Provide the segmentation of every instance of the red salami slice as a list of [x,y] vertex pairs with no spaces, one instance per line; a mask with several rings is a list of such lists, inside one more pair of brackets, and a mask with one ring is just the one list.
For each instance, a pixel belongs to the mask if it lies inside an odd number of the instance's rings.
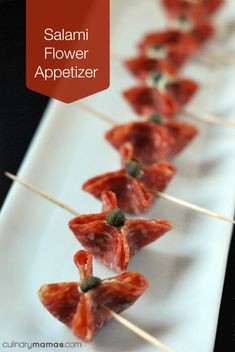
[[206,9],[207,8],[201,3],[205,1],[199,1],[194,3],[186,0],[162,0],[162,3],[166,11],[168,16],[171,18],[175,18],[181,16],[185,16],[191,18],[201,19],[205,19],[207,15]]
[[159,68],[154,66],[154,61],[160,61],[173,67],[178,70],[182,67],[185,63],[198,49],[198,44],[195,40],[192,35],[180,31],[178,30],[170,29],[165,31],[159,32],[155,32],[147,34],[140,42],[138,46],[139,48],[141,57],[145,57],[145,60],[136,60],[138,59],[128,60],[126,63],[127,67],[131,70],[133,74],[139,76],[144,71],[148,71],[159,70]]
[[161,161],[163,162],[160,162],[144,168],[145,171],[141,177],[141,181],[145,186],[148,190],[154,194],[159,191],[162,192],[164,191],[172,177],[175,174],[176,170],[171,164]]
[[[111,269],[117,272],[121,272],[126,271],[128,265],[131,258],[138,250],[156,240],[173,227],[167,220],[134,220],[126,219],[123,213],[117,207],[116,201],[110,209],[100,214],[81,215],[77,217],[69,222],[69,226],[72,231],[84,248],[88,250],[100,261]],[[104,192],[101,196],[103,202],[110,198],[110,205],[116,196],[111,192]]]
[[117,202],[117,201],[115,193],[111,192],[107,191],[109,192],[104,192],[102,195],[102,211],[104,212],[108,212],[118,207]]
[[[158,191],[164,191],[170,181],[176,172],[175,167],[169,163],[165,162],[160,162],[148,167],[138,169],[139,167],[137,161],[132,161],[126,165],[126,169],[122,169],[118,171],[104,174],[93,178],[84,183],[82,188],[93,195],[100,200],[103,192],[107,191],[111,191],[116,194],[118,207],[125,212],[129,213],[138,214],[146,212],[154,202],[155,194]],[[130,176],[131,172],[134,176]],[[134,170],[131,170],[132,166]],[[137,168],[138,172],[135,172]]]
[[127,90],[123,92],[124,97],[129,103],[135,112],[140,115],[145,115],[146,111],[159,111],[160,114],[170,118],[174,116],[179,112],[180,108],[177,103],[170,95],[171,94],[161,93],[156,89],[142,85]]
[[92,254],[86,251],[80,251],[76,253],[74,257],[74,261],[79,270],[80,278],[81,279],[83,279],[91,276],[93,271],[92,262]]
[[170,95],[175,99],[180,107],[182,107],[190,101],[197,91],[199,87],[197,83],[191,80],[187,79],[178,79],[177,81],[167,84],[167,90]]
[[186,104],[187,104],[197,91],[199,87],[197,83],[189,79],[184,78],[178,75],[172,73],[166,70],[162,71],[154,71],[149,74],[142,77],[143,84],[147,84],[150,88],[155,88],[163,94],[169,94],[177,103],[181,107]]
[[135,58],[126,60],[124,63],[134,76],[136,76],[140,78],[144,76],[145,76],[153,71],[162,71],[171,72],[172,74],[176,74],[176,72],[174,68],[169,63],[165,62],[162,60],[152,59],[145,56],[140,56]]
[[78,290],[78,282],[74,282],[70,283],[58,283],[43,285],[39,291],[39,297],[43,304],[49,312],[59,320],[65,324],[69,326],[71,325],[74,315],[76,312],[78,303],[80,298],[80,294]]
[[170,159],[178,155],[181,151],[185,149],[186,146],[196,137],[198,133],[198,129],[194,126],[190,124],[179,121],[173,120],[168,120],[167,125],[168,130],[170,131],[175,141],[171,149],[170,156],[169,154],[169,159]]
[[197,2],[199,3],[193,3],[189,1],[185,0],[162,0],[162,2],[167,12],[170,16],[172,16],[176,17],[184,12],[195,12],[200,16],[206,17],[211,15],[221,7],[225,2],[224,0],[202,0]]
[[[198,131],[194,126],[174,120],[167,120],[160,117],[159,116],[158,122],[147,121],[139,122],[134,122],[121,125],[117,125],[106,133],[106,139],[120,152],[122,159],[122,163],[125,164],[129,159],[134,158],[138,159],[144,165],[149,165],[164,160],[168,160],[175,156],[185,148],[192,139],[196,136]],[[156,113],[154,116],[158,117]]]
[[214,12],[216,12],[221,6],[225,4],[225,0],[203,0],[202,2],[204,7],[206,8],[206,11],[208,15],[214,14]]
[[196,41],[198,48],[207,41],[213,35],[215,31],[212,23],[209,23],[207,16],[206,6],[199,4],[193,4],[187,1],[177,0],[178,1],[166,0],[164,2],[169,4],[166,6],[168,14],[171,20],[171,24],[173,28],[192,36],[192,38]]
[[207,41],[215,34],[215,30],[213,26],[209,23],[203,22],[205,23],[202,23],[193,29],[195,30],[192,31],[192,35],[196,41],[197,40],[201,45],[203,44]]
[[198,84],[191,80],[172,75],[165,71],[153,71],[153,72],[143,77],[143,85],[135,87],[125,91],[123,94],[126,99],[137,113],[144,115],[147,110],[158,111],[162,115],[168,117],[172,117],[179,112],[182,107],[190,101],[197,91],[199,87]]
[[[89,342],[93,340],[98,331],[111,319],[111,317],[106,307],[118,313],[120,313],[131,306],[144,292],[149,284],[143,275],[134,272],[124,273],[117,276],[102,280],[92,276],[92,271],[90,275],[83,278],[81,282],[52,284],[43,285],[39,291],[39,298],[47,310],[56,318],[70,328],[76,336],[85,342]],[[79,251],[76,255],[75,260],[80,272],[84,269],[80,269],[80,260],[82,267],[89,267],[92,259],[91,254],[84,251]]]
[[144,121],[142,122],[133,122],[121,125],[117,125],[107,132],[105,137],[115,148],[119,150],[122,156],[122,160],[124,163],[131,158],[135,158],[139,160],[142,164],[147,165],[155,163],[168,158],[166,157],[170,154],[172,146],[174,143],[174,139],[167,129],[165,125],[156,124],[150,121]]

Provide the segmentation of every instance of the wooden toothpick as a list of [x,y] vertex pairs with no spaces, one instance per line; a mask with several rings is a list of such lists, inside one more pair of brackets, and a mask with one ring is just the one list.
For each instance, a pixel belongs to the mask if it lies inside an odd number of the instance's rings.
[[209,113],[199,112],[190,108],[191,109],[185,108],[180,114],[180,115],[185,117],[188,118],[196,119],[204,122],[213,124],[226,126],[230,127],[235,128],[235,121],[234,121],[210,114]]
[[157,192],[157,196],[166,200],[182,206],[196,211],[200,213],[202,213],[211,217],[216,218],[223,221],[228,222],[232,224],[235,224],[235,221],[232,219],[228,217],[215,212],[211,211],[207,209],[188,202],[172,196],[165,193],[159,192]]
[[105,307],[106,310],[108,310],[110,315],[120,323],[136,334],[142,337],[151,344],[157,347],[163,351],[166,352],[174,352],[173,350],[158,340],[157,341],[154,337],[138,327],[123,317],[119,315],[113,311],[112,312],[109,308]]
[[23,186],[28,189],[45,199],[65,210],[76,216],[80,215],[77,211],[66,205],[62,202],[56,199],[50,195],[43,191],[42,191],[31,184],[27,182],[8,172],[5,172],[5,175],[12,180],[15,181]]
[[[157,196],[174,203],[190,209],[217,219],[233,224],[235,224],[234,220],[226,216],[191,203],[175,197],[162,192],[156,192],[156,196]],[[9,178],[19,183],[30,190],[60,207],[76,216],[80,215],[77,211],[66,205],[60,201],[51,196],[35,187],[29,183],[6,171],[5,175]]]
[[114,125],[118,123],[111,117],[107,114],[97,110],[90,106],[90,105],[83,102],[80,102],[78,103],[79,107],[88,112],[98,117],[108,123],[112,125]]
[[218,51],[217,48],[213,47],[210,44],[210,47],[203,48],[202,55],[206,55],[204,56],[206,57],[215,61],[216,61],[221,64],[224,65],[228,64],[231,65],[235,64],[235,56],[231,54],[228,52]]
[[[235,221],[226,216],[223,215],[216,212],[211,211],[207,209],[188,202],[161,192],[156,193],[160,197],[177,204],[193,210],[204,214],[214,218],[234,224],[235,224]],[[84,103],[82,105],[78,104],[83,109],[89,112],[107,122],[112,125],[116,124],[115,120],[114,120],[108,115],[99,111],[99,112],[95,109]],[[214,115],[205,114],[200,118],[204,120],[202,121],[209,122],[213,122],[210,120],[214,119],[213,123],[221,124],[221,118],[213,116]],[[188,117],[196,118],[196,114],[197,113],[192,110],[187,110],[187,113],[181,115]],[[228,125],[232,127],[235,127],[235,123],[232,121],[225,120]]]
[[[178,115],[188,118],[194,119],[208,123],[217,125],[221,125],[227,127],[235,128],[235,121],[230,120],[222,117],[202,112],[199,112],[191,108],[185,108],[185,109],[181,111]],[[92,107],[88,104],[83,102],[79,102],[77,105],[84,110],[103,120],[105,122],[111,125],[115,125],[119,123],[114,119],[114,118],[107,114],[100,111]]]
[[[112,310],[105,306],[103,306],[115,320],[146,341],[159,349],[165,352],[173,352],[175,351],[164,344],[154,337],[143,330],[126,319],[122,317],[116,313]],[[67,211],[74,215],[78,216],[79,214],[78,212],[50,195],[43,191],[42,191],[31,184],[12,174],[8,172],[5,172],[5,175],[12,180],[20,184],[26,188],[40,196],[45,199]]]

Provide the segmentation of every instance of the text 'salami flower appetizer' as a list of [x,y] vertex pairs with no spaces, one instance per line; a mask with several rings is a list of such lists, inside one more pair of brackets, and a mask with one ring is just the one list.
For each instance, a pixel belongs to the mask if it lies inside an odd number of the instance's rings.
[[80,215],[69,222],[69,226],[72,231],[83,247],[91,252],[93,256],[114,271],[119,272],[126,271],[128,265],[131,258],[140,249],[156,240],[172,228],[171,223],[166,220],[154,219],[150,220],[134,219],[127,219],[124,214],[117,206],[116,195],[109,191],[102,193],[101,198],[103,202],[103,212],[99,214]]
[[146,278],[141,274],[134,272],[127,272],[117,276],[101,280],[101,279],[93,276],[92,269],[92,255],[87,251],[78,251],[74,257],[75,263],[79,270],[81,282],[60,283],[48,284],[43,285],[39,291],[39,297],[43,305],[52,315],[71,329],[76,336],[85,342],[89,342],[93,340],[98,331],[112,318],[108,310],[110,309],[118,314],[130,307],[144,292],[148,285]]
[[169,16],[174,17],[180,16],[183,12],[187,11],[186,12],[200,11],[201,16],[206,17],[207,17],[213,14],[223,5],[224,5],[225,1],[223,0],[199,0],[195,1],[185,0],[162,0],[162,3]]
[[150,33],[144,36],[138,45],[140,55],[135,58],[126,60],[125,63],[128,69],[136,76],[140,77],[144,73],[160,70],[166,65],[170,66],[177,70],[181,69],[182,67],[198,49],[198,45],[194,38],[190,34],[172,29],[163,31]]
[[176,156],[195,138],[198,133],[197,128],[190,124],[171,119],[165,119],[156,113],[152,113],[147,121],[133,122],[120,125],[117,125],[107,132],[105,136],[108,141],[120,152],[123,166],[128,160],[135,158],[139,160],[144,165],[149,165],[164,160],[169,160]]
[[145,115],[147,111],[158,111],[160,115],[162,115],[168,118],[174,117],[192,98],[199,88],[198,84],[191,80],[183,78],[175,74],[168,70],[164,70],[160,71],[154,71],[142,77],[143,84],[132,88],[130,88],[122,93],[137,114]]
[[98,199],[101,199],[102,192],[111,191],[115,193],[117,200],[117,206],[126,213],[139,214],[145,213],[151,206],[154,202],[158,191],[163,192],[176,172],[176,168],[172,164],[163,161],[147,167],[142,167],[138,161],[134,159],[127,162],[124,168],[118,171],[106,173],[104,174],[90,179],[84,183],[82,189],[90,193]]

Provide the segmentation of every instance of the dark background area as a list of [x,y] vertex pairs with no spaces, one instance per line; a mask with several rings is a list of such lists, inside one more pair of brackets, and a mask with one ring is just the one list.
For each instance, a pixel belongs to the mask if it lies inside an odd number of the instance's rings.
[[[3,174],[5,170],[16,173],[27,149],[37,126],[48,101],[46,97],[30,91],[25,87],[25,5],[24,1],[19,1],[0,2],[0,67],[0,204],[2,204],[9,188],[11,183]],[[226,352],[235,351],[235,314],[234,310],[235,296],[235,285],[233,284],[235,277],[235,242],[234,237],[231,245],[222,300],[215,347],[214,352]],[[197,309],[197,307],[192,307],[192,309]]]

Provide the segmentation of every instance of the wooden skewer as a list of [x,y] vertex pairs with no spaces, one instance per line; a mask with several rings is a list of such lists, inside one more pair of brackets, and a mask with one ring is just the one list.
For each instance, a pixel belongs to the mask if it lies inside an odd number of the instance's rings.
[[204,121],[204,122],[213,124],[226,126],[230,127],[235,128],[235,121],[234,121],[210,114],[196,111],[190,108],[191,109],[185,108],[187,109],[182,110],[181,115],[187,118],[190,118],[199,120]]
[[162,192],[157,192],[157,196],[158,196],[166,200],[170,201],[174,203],[191,209],[204,214],[223,221],[228,222],[232,224],[235,224],[235,221],[228,217],[209,210],[207,209],[188,202],[177,198]]
[[173,350],[154,338],[154,337],[141,329],[127,320],[123,317],[119,315],[113,311],[112,312],[109,308],[105,307],[109,312],[111,316],[123,325],[136,334],[141,336],[142,338],[144,335],[145,340],[154,345],[162,350],[166,352],[173,352]]
[[[122,325],[124,326],[146,341],[165,352],[174,352],[174,350],[173,350],[164,344],[154,337],[135,325],[108,308],[109,307],[103,306],[106,310],[108,310],[111,316]],[[43,198],[48,200],[54,204],[69,212],[74,215],[78,216],[79,214],[78,212],[67,205],[58,200],[52,196],[43,191],[42,191],[31,184],[8,172],[5,172],[5,175],[12,180],[20,184]]]
[[51,196],[45,192],[35,187],[31,184],[27,182],[8,172],[5,172],[5,175],[12,180],[19,183],[20,184],[26,188],[37,194],[43,198],[47,199],[47,200],[65,210],[76,216],[80,215],[77,211],[66,205],[60,201]]
[[213,50],[209,50],[209,48],[205,48],[201,53],[201,54],[205,59],[209,59],[210,60],[215,62],[213,63],[216,63],[224,65],[231,65],[235,64],[235,57],[231,54],[227,52],[221,52]]
[[[159,196],[167,200],[178,204],[185,207],[189,208],[198,212],[203,213],[207,215],[230,223],[235,224],[235,221],[226,216],[223,215],[209,210],[205,208],[201,207],[180,199],[178,198],[173,197],[164,193],[158,192],[158,196]],[[116,123],[114,119],[108,115],[99,111],[98,113],[96,109],[92,108],[87,104],[83,103],[82,105],[78,104],[83,109],[91,113],[112,125],[115,125]],[[209,118],[214,119],[212,118],[218,119],[217,124],[221,124],[221,118],[216,117],[214,116],[206,115],[204,120],[202,116],[203,121],[208,122],[209,122]],[[188,111],[185,115],[186,116],[190,116]],[[233,123],[231,127],[235,127],[235,123]],[[190,112],[191,113],[193,118],[194,116],[191,110]],[[229,122],[234,122],[232,121],[226,121]]]
[[114,125],[118,124],[112,117],[107,114],[102,112],[95,109],[89,105],[85,103],[81,102],[78,103],[79,107],[88,112],[98,117],[108,123],[112,125]]
[[230,52],[218,51],[217,48],[211,46],[209,47],[203,48],[201,54],[204,55],[210,59],[215,60],[222,64],[226,65],[227,64],[235,64],[235,56],[229,53]]
[[[226,126],[229,127],[235,128],[235,121],[234,121],[210,114],[196,111],[190,108],[190,109],[186,108],[180,112],[180,115],[185,117],[188,118],[196,119],[207,123]],[[114,125],[118,124],[118,122],[110,116],[107,114],[97,110],[85,103],[80,103],[79,101],[78,106],[79,106],[84,110],[100,118],[106,122],[112,125]]]

